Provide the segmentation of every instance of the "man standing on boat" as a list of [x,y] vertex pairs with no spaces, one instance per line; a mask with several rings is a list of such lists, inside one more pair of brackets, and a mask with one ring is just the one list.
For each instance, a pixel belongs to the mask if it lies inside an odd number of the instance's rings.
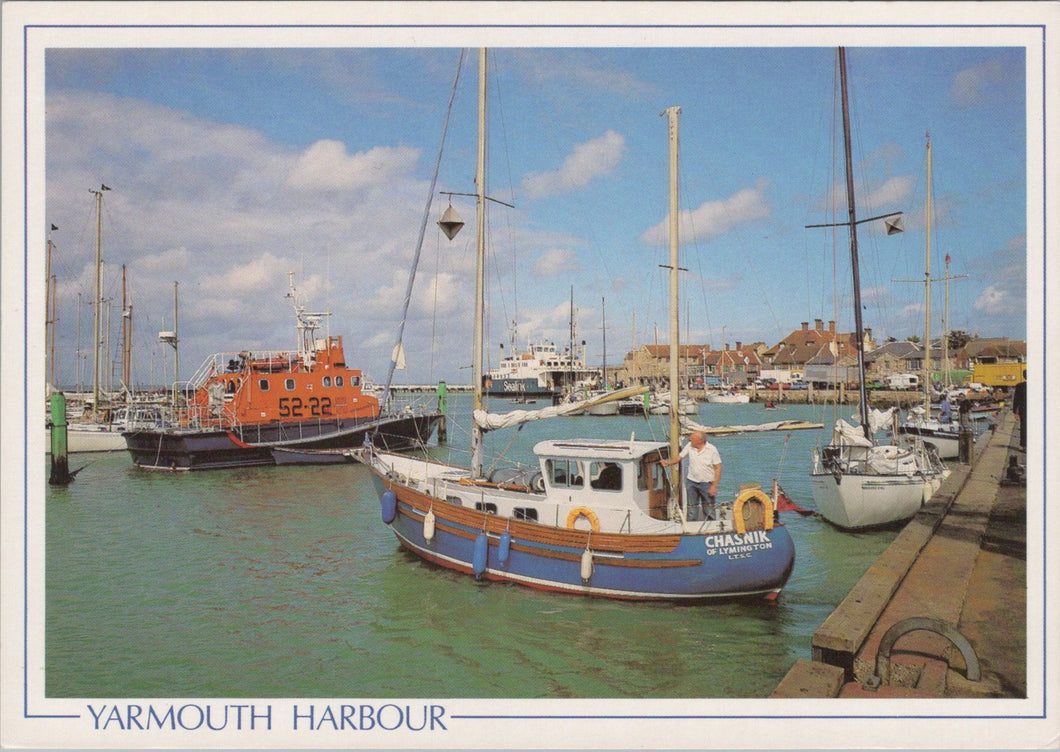
[[722,463],[720,454],[715,446],[706,441],[706,434],[702,431],[696,430],[691,433],[689,441],[682,449],[677,457],[662,461],[663,466],[668,467],[678,463],[685,457],[689,457],[689,464],[686,476],[687,486],[687,512],[689,521],[696,521],[698,517],[697,508],[702,508],[702,519],[709,520],[717,519],[715,501],[722,470]]

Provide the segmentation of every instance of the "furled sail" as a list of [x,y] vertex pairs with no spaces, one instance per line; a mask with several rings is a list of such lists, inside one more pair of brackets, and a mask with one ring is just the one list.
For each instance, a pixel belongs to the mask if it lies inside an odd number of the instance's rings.
[[639,386],[616,390],[584,400],[566,403],[535,410],[515,410],[505,414],[489,413],[484,410],[474,410],[474,419],[477,425],[485,431],[513,427],[536,420],[576,414],[592,406],[618,400],[627,399],[648,392],[648,387]]
[[682,417],[681,422],[682,433],[690,433],[694,431],[701,431],[708,435],[720,435],[750,432],[785,431],[822,428],[823,424],[797,420],[786,420],[770,422],[760,424],[713,426],[704,426],[686,418]]

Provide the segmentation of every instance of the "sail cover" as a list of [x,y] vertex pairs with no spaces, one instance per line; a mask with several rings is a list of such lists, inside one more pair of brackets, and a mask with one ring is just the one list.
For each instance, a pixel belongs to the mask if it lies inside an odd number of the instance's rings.
[[576,414],[592,406],[608,402],[630,398],[647,392],[649,388],[638,386],[612,391],[589,399],[566,403],[535,410],[517,410],[502,414],[490,413],[484,410],[475,410],[473,414],[476,424],[485,431],[513,427],[536,420]]
[[681,416],[680,420],[682,433],[690,433],[694,431],[701,431],[708,435],[718,435],[753,432],[784,431],[807,429],[817,429],[822,428],[823,424],[791,419],[760,424],[713,426],[704,426]]

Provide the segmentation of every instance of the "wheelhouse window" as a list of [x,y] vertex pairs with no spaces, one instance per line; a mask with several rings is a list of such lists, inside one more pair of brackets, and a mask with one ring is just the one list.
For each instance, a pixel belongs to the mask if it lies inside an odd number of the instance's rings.
[[355,375],[350,377],[350,386],[355,388],[360,386],[360,376]]
[[497,505],[493,503],[487,502],[475,502],[475,510],[484,512],[488,514],[497,514]]
[[284,383],[286,391],[295,391],[295,380],[292,378],[286,378]]
[[513,509],[513,517],[517,520],[536,522],[538,521],[538,510],[535,508],[521,508],[517,507]]
[[323,387],[328,388],[332,387],[332,380],[330,376],[324,376],[322,379],[322,383]]
[[340,388],[344,386],[344,381],[343,376],[339,375],[335,377],[335,387]]
[[548,461],[547,465],[549,473],[550,482],[552,486],[580,488],[583,487],[583,479],[580,473],[579,464],[576,460],[561,460],[553,459]]
[[622,489],[622,475],[620,465],[614,462],[591,462],[589,468],[590,487],[598,490],[619,491]]
[[667,477],[667,470],[658,462],[650,462],[644,461],[638,467],[637,485],[639,490],[643,491],[647,490],[658,491],[662,490],[666,487]]
[[260,390],[264,392],[269,390],[269,383],[268,379],[263,378],[259,380],[258,385]]
[[652,490],[656,491],[663,490],[666,485],[666,469],[659,463],[652,464]]

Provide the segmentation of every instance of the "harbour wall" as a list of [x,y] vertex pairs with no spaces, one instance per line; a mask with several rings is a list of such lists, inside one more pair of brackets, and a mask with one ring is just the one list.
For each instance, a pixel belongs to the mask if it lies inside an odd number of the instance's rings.
[[958,464],[937,492],[862,577],[848,595],[814,633],[810,659],[799,659],[772,694],[771,698],[1026,697],[1027,685],[1026,487],[1023,469],[1027,457],[1018,447],[1015,416],[1005,410],[994,430],[984,433],[976,443],[970,464]]

